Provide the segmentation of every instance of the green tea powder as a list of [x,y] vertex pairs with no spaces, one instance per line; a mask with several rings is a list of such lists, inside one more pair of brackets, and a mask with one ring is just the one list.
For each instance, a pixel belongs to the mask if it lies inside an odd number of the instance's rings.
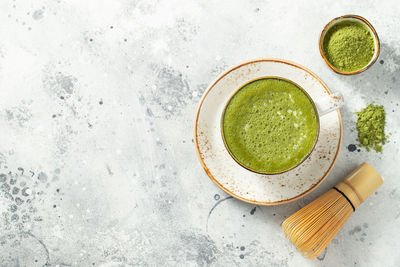
[[367,27],[363,24],[359,22],[351,20],[345,20],[340,22],[339,22],[330,28],[327,32],[323,40],[323,52],[326,58],[335,68],[345,72],[351,72],[359,70],[369,64],[375,52],[375,45],[373,36]]
[[385,134],[385,111],[383,106],[370,104],[356,113],[357,115],[357,122],[358,140],[361,146],[365,147],[368,152],[371,148],[378,152],[382,152],[382,146],[385,142],[387,140],[387,136]]

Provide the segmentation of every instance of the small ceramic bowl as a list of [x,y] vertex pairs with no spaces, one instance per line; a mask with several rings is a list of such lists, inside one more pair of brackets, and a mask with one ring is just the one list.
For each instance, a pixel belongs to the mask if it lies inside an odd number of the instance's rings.
[[[380,44],[378,36],[373,26],[364,18],[360,16],[356,15],[345,15],[333,19],[325,26],[321,33],[319,41],[319,50],[322,57],[327,65],[331,69],[335,72],[344,75],[351,75],[358,74],[364,71],[374,64],[379,57],[380,49]],[[326,34],[331,27],[344,20],[355,21],[360,22],[366,26],[369,30],[374,38],[375,52],[369,63],[366,66],[359,70],[351,72],[345,72],[334,67],[327,59],[323,51],[323,41]]]

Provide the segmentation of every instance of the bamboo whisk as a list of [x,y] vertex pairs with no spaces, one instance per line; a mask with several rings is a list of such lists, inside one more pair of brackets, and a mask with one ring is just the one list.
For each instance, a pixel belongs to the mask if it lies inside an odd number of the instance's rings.
[[302,253],[305,258],[314,259],[319,256],[359,205],[383,183],[383,181],[379,174],[367,163],[363,163],[341,182],[322,196],[301,209],[292,215],[283,222],[282,227],[285,234],[296,247],[298,251]]

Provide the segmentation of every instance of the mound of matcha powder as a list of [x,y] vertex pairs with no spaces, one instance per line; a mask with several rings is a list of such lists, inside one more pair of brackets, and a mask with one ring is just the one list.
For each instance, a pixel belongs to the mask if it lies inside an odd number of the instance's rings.
[[365,147],[368,152],[371,148],[378,152],[382,152],[382,146],[385,142],[387,140],[387,136],[385,134],[385,111],[383,106],[370,104],[356,113],[357,115],[357,122],[356,126],[358,133],[358,140],[361,146]]
[[368,65],[375,52],[375,46],[373,36],[367,27],[360,22],[348,20],[339,22],[330,28],[327,32],[323,40],[323,51],[326,58],[335,68],[345,72],[351,72],[359,70]]

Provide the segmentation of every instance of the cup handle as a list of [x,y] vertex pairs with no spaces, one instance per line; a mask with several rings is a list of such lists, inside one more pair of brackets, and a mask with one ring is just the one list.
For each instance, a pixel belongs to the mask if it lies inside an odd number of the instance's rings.
[[319,116],[322,116],[327,114],[342,107],[344,103],[344,99],[342,94],[337,92],[323,97],[315,102],[318,112]]

